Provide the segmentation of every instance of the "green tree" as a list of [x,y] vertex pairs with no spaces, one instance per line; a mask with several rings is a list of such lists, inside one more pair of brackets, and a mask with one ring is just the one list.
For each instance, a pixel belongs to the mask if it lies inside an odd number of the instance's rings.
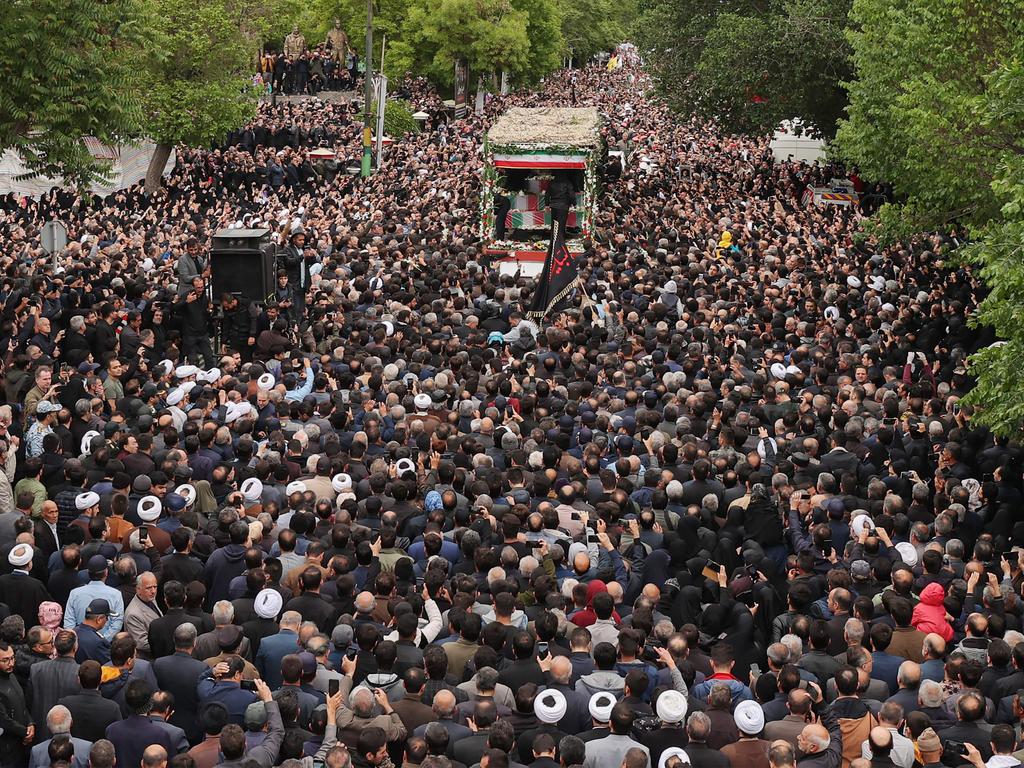
[[153,17],[147,0],[9,0],[0,14],[0,35],[4,41],[0,58],[0,150],[14,149],[32,173],[63,177],[68,183],[86,186],[92,181],[106,176],[110,167],[92,159],[81,138],[90,135],[111,146],[140,134],[144,115],[137,101],[129,97],[137,85],[140,58],[153,46]]
[[527,15],[527,28],[526,32],[529,43],[528,53],[525,64],[518,71],[505,67],[517,75],[517,79],[528,84],[535,84],[542,77],[560,67],[562,63],[562,56],[566,49],[562,31],[562,7],[554,0],[512,0],[513,7]]
[[561,31],[567,55],[571,53],[577,65],[582,65],[592,57],[602,51],[610,50],[625,39],[625,31],[635,12],[635,4],[616,2],[612,0],[579,0],[579,2],[561,2]]
[[452,83],[455,61],[461,59],[467,61],[472,77],[481,76],[486,78],[505,70],[522,81],[533,82],[559,66],[564,47],[561,31],[561,13],[555,0],[413,0],[408,7],[400,43],[389,47],[388,55],[401,64],[402,70],[427,75],[437,82],[447,85]]
[[142,95],[147,132],[158,143],[145,178],[149,190],[160,187],[162,173],[174,144],[201,146],[223,138],[228,132],[241,126],[255,115],[256,97],[250,80],[254,60],[255,42],[240,29],[226,0],[153,0],[157,4],[164,55],[145,71]]
[[646,0],[634,30],[664,97],[679,111],[719,122],[725,129],[742,132],[765,133],[774,130],[783,119],[799,118],[808,128],[825,135],[831,135],[846,103],[840,83],[850,75],[849,45],[844,35],[851,0],[824,0],[818,4],[808,0]]
[[839,155],[858,164],[866,176],[891,180],[901,204],[883,207],[875,230],[884,238],[959,227],[969,231],[971,242],[959,256],[976,265],[990,290],[972,321],[990,326],[1008,343],[984,350],[972,358],[971,371],[979,381],[968,400],[982,407],[976,418],[1004,434],[1018,433],[1024,420],[1024,390],[1017,381],[1024,364],[1024,141],[1024,17],[1018,4],[989,0],[901,0],[895,6],[887,0],[854,0],[850,34],[857,77],[849,83],[849,117],[840,124],[834,147]]

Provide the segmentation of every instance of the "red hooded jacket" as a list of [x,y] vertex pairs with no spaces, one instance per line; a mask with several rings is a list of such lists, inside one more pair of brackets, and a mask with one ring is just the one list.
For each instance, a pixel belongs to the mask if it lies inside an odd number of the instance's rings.
[[952,627],[946,620],[946,610],[943,604],[945,593],[943,587],[938,583],[933,582],[924,588],[920,596],[920,602],[914,609],[912,619],[912,625],[919,630],[926,633],[935,633],[941,636],[946,642],[950,642],[953,638],[954,633]]

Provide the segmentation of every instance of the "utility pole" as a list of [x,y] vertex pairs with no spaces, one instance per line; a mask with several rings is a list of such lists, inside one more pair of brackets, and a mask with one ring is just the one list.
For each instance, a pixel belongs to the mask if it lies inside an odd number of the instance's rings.
[[372,169],[372,151],[371,147],[372,135],[371,120],[373,88],[372,84],[373,32],[373,0],[367,0],[367,21],[365,45],[364,86],[364,105],[363,154],[361,166],[361,175],[365,177],[370,176]]

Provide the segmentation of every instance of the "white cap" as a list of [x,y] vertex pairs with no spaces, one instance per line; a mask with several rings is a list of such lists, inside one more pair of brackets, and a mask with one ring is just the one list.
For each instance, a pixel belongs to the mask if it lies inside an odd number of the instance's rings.
[[168,359],[164,359],[157,364],[156,368],[160,369],[160,375],[168,375],[174,368],[174,363]]
[[348,474],[340,473],[333,477],[331,482],[333,490],[337,493],[341,493],[351,491],[352,485],[352,479]]
[[895,545],[895,548],[906,565],[912,568],[918,563],[918,555],[916,550],[913,545],[908,542],[902,542]]
[[32,561],[34,552],[33,547],[26,543],[21,543],[13,547],[9,553],[8,558],[9,564],[18,567],[22,567],[28,564]]
[[186,507],[191,507],[195,502],[197,495],[197,491],[194,485],[186,483],[178,486],[174,492],[184,498],[186,502]]
[[199,368],[195,365],[187,364],[179,366],[175,369],[175,375],[178,379],[182,379],[196,376],[199,372]]
[[248,401],[243,400],[239,402],[232,402],[227,404],[226,408],[225,423],[231,423],[250,414],[252,407]]
[[78,494],[75,499],[75,505],[78,510],[86,510],[100,503],[100,497],[97,493],[90,491]]
[[397,474],[401,475],[407,472],[414,472],[415,474],[416,468],[415,464],[410,458],[402,458],[397,461],[395,465]]
[[567,702],[563,693],[556,689],[547,689],[538,693],[534,701],[534,707],[537,718],[543,723],[552,724],[558,723],[565,715],[567,708]]
[[864,530],[872,531],[875,527],[870,517],[865,514],[859,514],[853,518],[850,525],[852,534],[856,537],[859,537]]
[[201,378],[208,383],[215,383],[221,376],[221,372],[219,368],[214,367],[205,372],[201,374]]
[[274,387],[276,382],[275,377],[269,373],[264,373],[257,379],[257,383],[260,389],[268,390]]
[[862,287],[862,281],[857,277],[853,275],[849,275],[847,279],[847,285],[851,288],[856,289]]
[[781,380],[785,378],[787,373],[786,366],[780,362],[775,362],[770,367],[771,374],[777,379]]
[[291,496],[294,492],[305,493],[307,490],[306,484],[300,480],[296,480],[289,483],[286,487],[286,495]]
[[258,478],[252,477],[244,481],[241,486],[240,490],[246,502],[251,504],[260,500],[263,490],[263,484]]
[[669,747],[662,752],[657,768],[666,768],[669,758],[678,757],[683,764],[690,765],[691,763],[689,757],[684,749],[677,747]]
[[656,709],[659,719],[666,723],[677,723],[683,721],[686,716],[688,708],[688,703],[686,697],[679,692],[674,690],[669,690],[661,693],[657,698]]
[[153,522],[159,518],[162,510],[162,504],[159,498],[153,495],[148,495],[139,500],[137,511],[138,517],[144,522]]
[[254,609],[256,613],[260,618],[269,619],[276,619],[280,613],[283,606],[283,600],[281,594],[275,590],[267,588],[259,592],[254,601]]
[[611,716],[611,712],[617,701],[615,697],[610,693],[606,691],[601,691],[592,695],[588,704],[588,709],[591,716],[596,722],[608,722]]
[[734,719],[738,730],[745,735],[757,735],[764,729],[765,721],[764,713],[760,704],[753,701],[748,700],[739,703],[734,712]]
[[428,410],[432,402],[431,397],[425,393],[419,393],[414,398],[414,404],[417,411],[424,411]]
[[101,433],[95,430],[89,430],[83,435],[80,446],[80,450],[81,454],[86,456],[90,455],[92,449],[91,444],[93,439],[101,435]]
[[185,394],[184,390],[180,388],[176,388],[168,393],[166,397],[166,401],[169,406],[178,406],[184,398]]

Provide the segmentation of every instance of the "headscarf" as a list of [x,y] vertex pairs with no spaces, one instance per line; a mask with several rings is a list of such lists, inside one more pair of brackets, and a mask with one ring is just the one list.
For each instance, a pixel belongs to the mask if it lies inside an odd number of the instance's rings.
[[424,502],[424,508],[427,513],[440,509],[444,506],[441,495],[437,490],[431,490],[426,495]]
[[680,317],[684,311],[683,305],[678,297],[678,288],[675,280],[668,280],[663,287],[661,295],[659,298],[660,302],[668,307],[669,313],[673,313]]
[[198,513],[205,515],[209,515],[215,511],[218,506],[215,495],[213,493],[209,481],[205,480],[197,480],[192,483],[196,490],[196,499],[194,504]]
[[38,616],[40,625],[54,633],[61,628],[63,613],[63,609],[61,605],[52,601],[44,601],[39,605]]
[[644,560],[643,575],[643,580],[645,584],[652,584],[662,589],[669,576],[669,569],[671,558],[670,553],[663,549],[658,549],[651,552]]
[[[588,583],[587,588],[587,603],[585,608],[579,611],[572,617],[571,621],[576,625],[580,627],[586,627],[595,623],[597,618],[592,606],[593,600],[597,594],[608,592],[606,584],[602,581],[596,579]],[[611,618],[617,623],[621,623],[621,616],[614,610]]]

